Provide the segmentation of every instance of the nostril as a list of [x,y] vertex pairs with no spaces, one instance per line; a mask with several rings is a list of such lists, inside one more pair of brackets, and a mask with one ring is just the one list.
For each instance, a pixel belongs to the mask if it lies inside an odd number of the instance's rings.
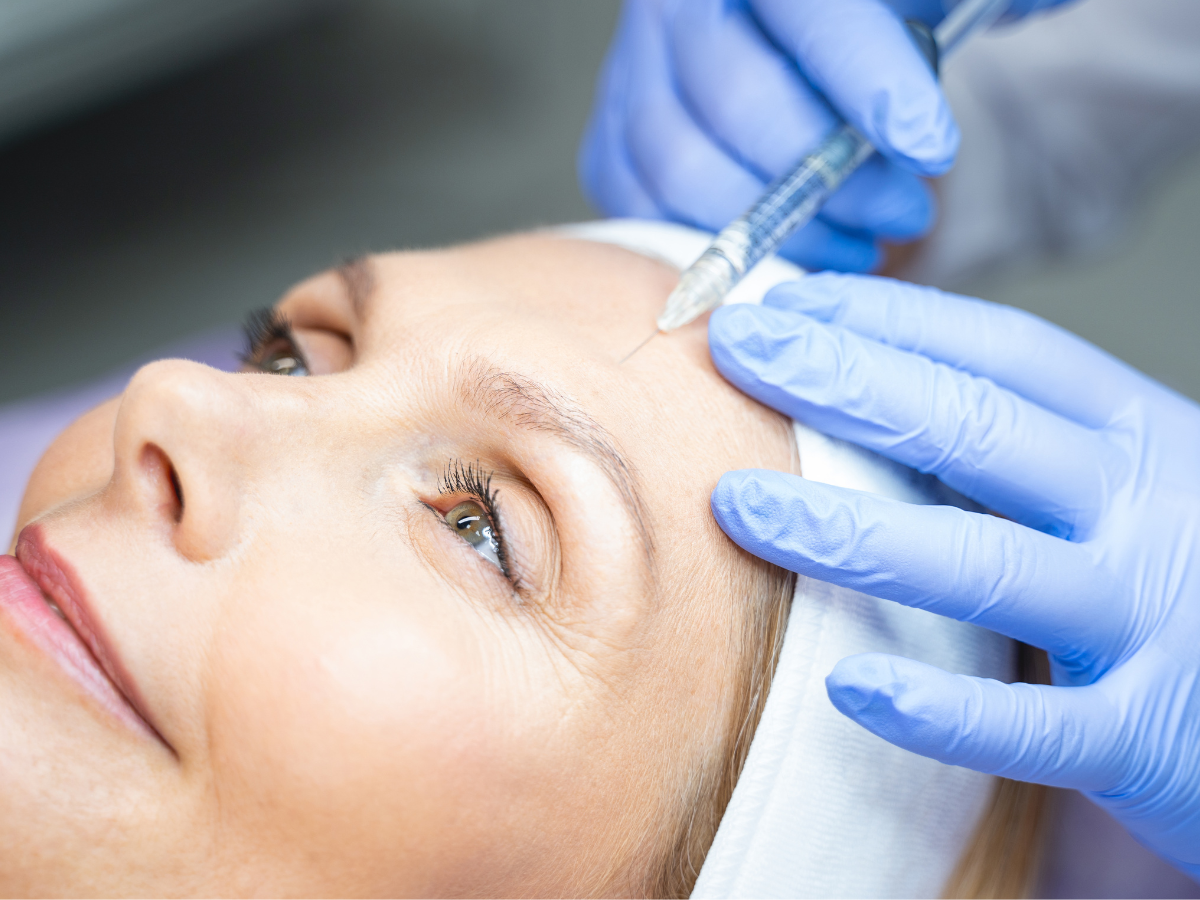
[[168,462],[168,474],[171,487],[174,495],[175,509],[173,519],[178,524],[182,519],[184,507],[184,496],[177,472],[173,466]]
[[177,471],[164,451],[155,445],[149,444],[143,448],[141,455],[141,470],[150,503],[164,517],[177,524],[182,520],[184,505],[184,494]]

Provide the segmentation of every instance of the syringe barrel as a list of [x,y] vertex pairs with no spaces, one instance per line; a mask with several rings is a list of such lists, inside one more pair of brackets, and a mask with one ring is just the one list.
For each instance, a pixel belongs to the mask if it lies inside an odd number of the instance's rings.
[[842,125],[827,137],[817,149],[803,158],[795,168],[777,180],[747,212],[724,229],[693,267],[685,272],[657,323],[660,330],[669,331],[720,305],[729,292],[756,263],[777,251],[779,247],[799,226],[813,217],[827,199],[857,167],[871,155],[873,148],[861,134],[849,125]]
[[764,257],[773,254],[798,226],[812,218],[828,198],[859,165],[872,154],[874,149],[858,131],[849,125],[842,125],[827,137],[815,151],[804,157],[796,168],[776,181],[758,202],[743,215],[748,242],[747,264],[742,274]]

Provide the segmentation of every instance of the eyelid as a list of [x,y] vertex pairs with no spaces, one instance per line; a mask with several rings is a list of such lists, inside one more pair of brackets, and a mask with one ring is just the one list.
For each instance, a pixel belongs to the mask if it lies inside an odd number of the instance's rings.
[[293,343],[308,363],[311,374],[317,376],[337,374],[346,371],[354,365],[355,360],[353,346],[349,339],[340,333],[321,328],[311,328],[299,324],[293,328]]
[[[514,460],[501,456],[492,472],[489,463],[482,464],[483,471],[491,474],[499,489],[489,492],[499,497],[488,514],[502,542],[511,580],[498,570],[495,564],[479,557],[465,540],[451,528],[444,516],[466,498],[479,502],[481,498],[472,490],[457,490],[443,479],[446,464],[435,459],[427,463],[433,470],[434,489],[417,490],[413,499],[428,512],[412,513],[429,524],[413,534],[425,533],[428,541],[413,542],[415,546],[426,546],[427,561],[449,581],[477,592],[483,590],[493,597],[498,611],[554,615],[563,575],[560,537],[553,513],[534,481],[525,477],[523,468]],[[459,552],[471,552],[470,561],[460,560]],[[428,484],[430,468],[425,468],[422,479]],[[423,518],[430,513],[437,520]]]
[[[451,460],[439,481],[438,489],[439,497],[447,498],[447,506],[444,511],[429,503],[424,504],[433,511],[445,527],[450,528],[444,517],[466,496],[478,503],[488,517],[497,541],[501,572],[518,593],[524,586],[518,568],[514,564],[506,530],[500,516],[498,494],[490,485],[494,473],[484,471],[478,462],[464,465],[460,460]],[[448,499],[454,497],[461,498],[451,503]]]
[[263,370],[262,359],[277,342],[287,347],[304,365],[309,376],[331,375],[346,371],[354,365],[355,358],[353,338],[320,319],[310,322],[313,310],[301,308],[298,320],[276,308],[266,308],[250,313],[243,326],[246,346],[240,357],[245,365],[256,371]]
[[288,293],[278,305],[280,309],[297,329],[325,332],[343,339],[351,348],[356,348],[363,323],[346,292],[343,281],[333,272],[327,272],[301,284]]

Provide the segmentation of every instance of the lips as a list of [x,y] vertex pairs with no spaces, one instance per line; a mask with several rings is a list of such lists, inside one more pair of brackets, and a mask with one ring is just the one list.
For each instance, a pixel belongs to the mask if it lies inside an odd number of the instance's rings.
[[0,619],[6,620],[15,631],[52,659],[102,708],[128,726],[157,740],[162,739],[142,713],[130,680],[97,626],[86,601],[86,595],[72,568],[46,545],[42,530],[36,524],[23,530],[18,541],[16,556],[0,556]]

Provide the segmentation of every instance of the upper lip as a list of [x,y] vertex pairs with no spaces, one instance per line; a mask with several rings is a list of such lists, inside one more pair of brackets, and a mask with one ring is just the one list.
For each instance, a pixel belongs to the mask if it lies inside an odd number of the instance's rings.
[[48,602],[57,608],[75,634],[85,646],[132,715],[120,717],[136,719],[129,724],[140,725],[165,744],[160,732],[152,724],[142,697],[116,649],[93,610],[89,597],[73,567],[47,543],[42,527],[31,524],[20,532],[15,555],[21,565],[41,590]]

